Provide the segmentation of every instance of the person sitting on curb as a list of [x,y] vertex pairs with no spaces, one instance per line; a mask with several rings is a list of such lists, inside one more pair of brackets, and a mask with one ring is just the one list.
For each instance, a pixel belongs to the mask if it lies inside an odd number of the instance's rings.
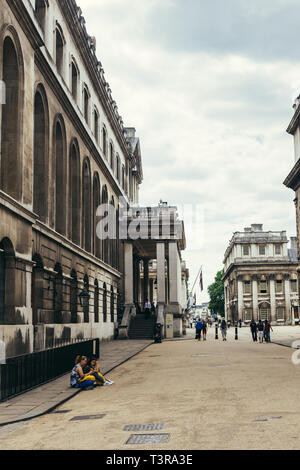
[[73,388],[80,388],[86,390],[91,390],[97,385],[96,378],[88,372],[86,373],[83,372],[83,368],[87,365],[88,360],[86,356],[78,355],[75,360],[75,365],[71,371],[70,382],[70,386]]
[[94,376],[96,380],[96,381],[100,382],[101,385],[112,385],[114,382],[109,379],[104,377],[101,373],[98,361],[96,356],[92,356],[90,360],[88,365],[90,374]]

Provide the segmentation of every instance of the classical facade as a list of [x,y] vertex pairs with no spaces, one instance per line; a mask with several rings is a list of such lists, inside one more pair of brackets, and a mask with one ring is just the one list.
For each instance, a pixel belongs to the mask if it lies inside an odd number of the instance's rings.
[[156,304],[156,313],[157,321],[163,325],[163,336],[168,337],[177,337],[184,334],[185,326],[187,299],[187,281],[189,272],[182,257],[182,252],[186,246],[184,223],[178,216],[176,207],[170,206],[166,203],[161,203],[155,207],[138,207],[131,210],[125,226],[134,231],[138,226],[138,236],[135,240],[134,233],[132,239],[124,240],[125,260],[124,269],[125,291],[125,310],[120,328],[120,337],[127,338],[131,323],[143,310],[143,304],[147,298]]
[[225,313],[227,318],[235,322],[240,319],[245,323],[249,323],[253,319],[268,319],[273,324],[292,324],[299,319],[299,302],[297,269],[298,261],[296,236],[291,238],[291,245],[288,249],[288,240],[285,232],[264,231],[262,224],[254,224],[249,228],[245,228],[243,232],[235,232],[225,253],[224,264]]
[[[0,0],[0,76],[3,101],[0,112],[1,139],[0,198],[0,340],[5,342],[7,357],[50,347],[55,339],[92,338],[113,339],[117,323],[117,306],[124,301],[124,244],[118,239],[101,241],[96,235],[96,228],[99,218],[96,213],[99,203],[110,203],[117,209],[121,196],[129,204],[138,202],[139,185],[143,180],[140,145],[134,128],[125,128],[96,52],[96,40],[87,33],[81,10],[74,0]],[[81,292],[88,293],[89,302],[79,302]]]

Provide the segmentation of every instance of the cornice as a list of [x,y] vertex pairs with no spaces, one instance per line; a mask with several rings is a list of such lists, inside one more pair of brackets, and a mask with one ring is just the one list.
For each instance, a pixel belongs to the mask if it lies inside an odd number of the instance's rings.
[[298,159],[291,171],[284,181],[283,184],[289,188],[293,189],[295,191],[299,188],[300,182],[300,159]]

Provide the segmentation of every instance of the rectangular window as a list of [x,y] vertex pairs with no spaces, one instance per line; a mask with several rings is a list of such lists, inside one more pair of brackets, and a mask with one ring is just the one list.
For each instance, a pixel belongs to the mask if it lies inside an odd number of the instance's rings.
[[249,256],[250,252],[250,248],[249,245],[243,245],[243,255],[245,256]]
[[285,316],[285,308],[283,307],[277,307],[276,314],[276,319],[279,320],[284,320]]
[[297,280],[292,280],[290,281],[291,285],[291,292],[293,293],[297,293]]
[[266,249],[265,245],[259,245],[259,255],[264,256],[266,253]]
[[244,321],[250,321],[252,320],[253,312],[252,314],[252,309],[250,308],[245,308],[244,315]]
[[244,294],[251,294],[251,285],[250,281],[244,281]]
[[275,246],[275,255],[281,255],[281,245],[277,244]]
[[276,289],[276,293],[282,293],[283,291],[283,285],[282,280],[276,280],[275,289],[276,287],[275,291]]
[[265,281],[260,281],[259,284],[260,293],[263,294],[267,293],[267,282]]

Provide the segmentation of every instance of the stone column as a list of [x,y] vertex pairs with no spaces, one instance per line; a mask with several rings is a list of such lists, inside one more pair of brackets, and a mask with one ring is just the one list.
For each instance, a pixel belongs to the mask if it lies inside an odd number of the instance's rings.
[[144,286],[143,299],[145,303],[146,299],[150,300],[149,299],[149,261],[148,259],[144,259],[143,261],[144,279]]
[[271,323],[276,323],[276,303],[275,284],[275,275],[271,275],[269,276],[270,288],[270,296],[271,314]]
[[180,302],[181,277],[181,266],[177,243],[176,241],[174,242],[169,242],[169,289],[169,293],[170,307],[173,313],[181,313]]
[[291,307],[290,288],[290,277],[289,273],[284,273],[283,278],[284,276],[284,284],[285,302],[286,310],[285,321],[287,324],[291,323]]
[[252,275],[252,293],[253,311],[253,316],[255,321],[259,320],[258,319],[259,314],[258,309],[258,282],[257,275]]
[[158,311],[158,315],[157,322],[163,324],[164,324],[164,320],[165,298],[165,242],[157,242],[156,246],[157,256],[157,295]]
[[133,305],[134,301],[133,290],[134,277],[133,266],[133,247],[132,243],[126,242],[124,244],[124,265],[125,270],[124,274],[125,294],[125,305]]
[[237,320],[242,319],[243,319],[244,300],[243,295],[244,295],[243,290],[243,276],[239,275],[237,278],[238,286],[237,285],[238,295],[238,316]]

